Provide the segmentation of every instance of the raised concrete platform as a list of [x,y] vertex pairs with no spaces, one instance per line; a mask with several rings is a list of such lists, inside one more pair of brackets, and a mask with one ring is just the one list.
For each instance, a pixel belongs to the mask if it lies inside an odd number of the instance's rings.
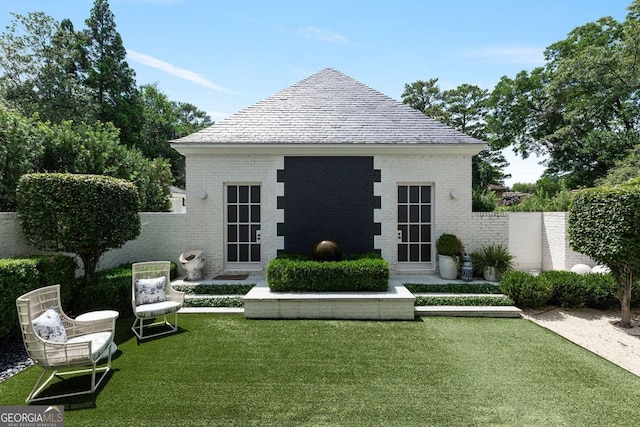
[[522,310],[513,306],[415,306],[415,316],[442,316],[465,317],[498,317],[517,318],[522,317]]
[[342,292],[328,293],[306,292],[295,293],[279,292],[272,292],[266,284],[260,283],[244,296],[244,313],[246,318],[255,319],[341,319],[364,320],[411,320],[415,319],[414,305],[415,297],[404,286],[391,284],[387,292]]

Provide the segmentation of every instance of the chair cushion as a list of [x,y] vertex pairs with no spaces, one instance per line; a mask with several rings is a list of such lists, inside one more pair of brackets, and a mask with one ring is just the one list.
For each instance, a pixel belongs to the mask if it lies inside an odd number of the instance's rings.
[[143,279],[137,279],[135,283],[136,293],[136,305],[158,303],[166,301],[166,295],[165,291],[166,277],[162,276],[162,277]]
[[49,341],[63,343],[67,341],[67,334],[61,319],[58,313],[54,307],[48,309],[32,321],[32,323],[35,333],[43,339]]
[[114,335],[110,332],[98,332],[72,338],[67,341],[67,344],[91,342],[91,356],[93,360],[97,360],[104,352],[111,343]]
[[160,316],[178,311],[182,305],[178,302],[172,301],[165,301],[157,303],[141,305],[136,307],[135,312],[136,316],[143,318],[146,318]]

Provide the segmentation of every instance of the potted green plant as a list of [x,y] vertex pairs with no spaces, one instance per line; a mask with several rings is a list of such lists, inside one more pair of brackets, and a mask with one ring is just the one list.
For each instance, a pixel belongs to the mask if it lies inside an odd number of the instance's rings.
[[464,250],[464,246],[460,240],[455,235],[444,233],[436,240],[436,248],[438,255],[438,266],[440,275],[442,278],[447,280],[456,279],[458,275],[458,268],[460,260],[460,255]]
[[510,253],[504,244],[489,244],[481,246],[481,249],[470,254],[474,269],[478,273],[483,275],[484,279],[488,281],[495,282],[499,281],[503,273],[513,269],[513,261],[514,257]]

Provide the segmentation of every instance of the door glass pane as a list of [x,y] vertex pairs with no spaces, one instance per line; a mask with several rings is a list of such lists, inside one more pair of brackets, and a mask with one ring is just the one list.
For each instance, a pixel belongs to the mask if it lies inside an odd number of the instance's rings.
[[229,186],[227,190],[228,194],[227,199],[228,203],[237,203],[237,186]]
[[408,187],[406,186],[399,186],[398,189],[398,203],[407,203],[408,201]]
[[232,244],[228,244],[227,247],[227,253],[228,261],[231,262],[237,262],[237,245]]
[[258,205],[252,205],[250,208],[251,212],[251,216],[250,221],[253,222],[260,222],[260,206]]
[[398,222],[403,223],[409,222],[408,221],[408,206],[404,205],[400,205],[399,207],[398,205]]
[[247,186],[239,186],[239,197],[238,201],[241,203],[248,203],[249,201],[249,187]]
[[410,186],[410,190],[409,202],[412,203],[418,203],[420,202],[420,198],[419,187],[417,186]]
[[250,202],[253,204],[259,204],[260,202],[260,187],[258,186],[251,186],[251,198]]
[[227,230],[228,238],[228,242],[237,242],[237,225],[228,225],[228,232]]
[[229,205],[227,211],[228,209],[228,213],[227,218],[228,223],[233,223],[237,222],[237,206],[235,205]]
[[249,245],[247,244],[240,244],[239,247],[239,261],[242,262],[248,262],[249,260]]
[[249,222],[249,206],[247,205],[240,205],[239,208],[239,222],[244,223]]
[[420,221],[420,216],[419,214],[420,210],[420,206],[418,205],[412,205],[409,207],[410,211],[410,216],[409,221],[413,223],[416,223]]
[[408,245],[406,244],[399,244],[398,247],[398,258],[399,262],[407,262],[408,260]]

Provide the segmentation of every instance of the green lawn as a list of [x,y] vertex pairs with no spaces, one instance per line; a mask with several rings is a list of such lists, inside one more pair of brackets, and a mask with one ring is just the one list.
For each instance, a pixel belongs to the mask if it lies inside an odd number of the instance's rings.
[[[298,426],[308,425],[389,426],[467,426],[482,425],[531,426],[637,426],[640,418],[640,378],[523,319],[441,318],[426,317],[413,322],[245,320],[241,315],[180,314],[181,333],[138,344],[129,331],[131,321],[120,322],[117,342],[122,352],[113,362],[114,372],[96,396],[66,401],[65,426],[173,426],[177,425]],[[40,369],[31,368],[0,384],[0,405],[21,405],[35,381]]]

